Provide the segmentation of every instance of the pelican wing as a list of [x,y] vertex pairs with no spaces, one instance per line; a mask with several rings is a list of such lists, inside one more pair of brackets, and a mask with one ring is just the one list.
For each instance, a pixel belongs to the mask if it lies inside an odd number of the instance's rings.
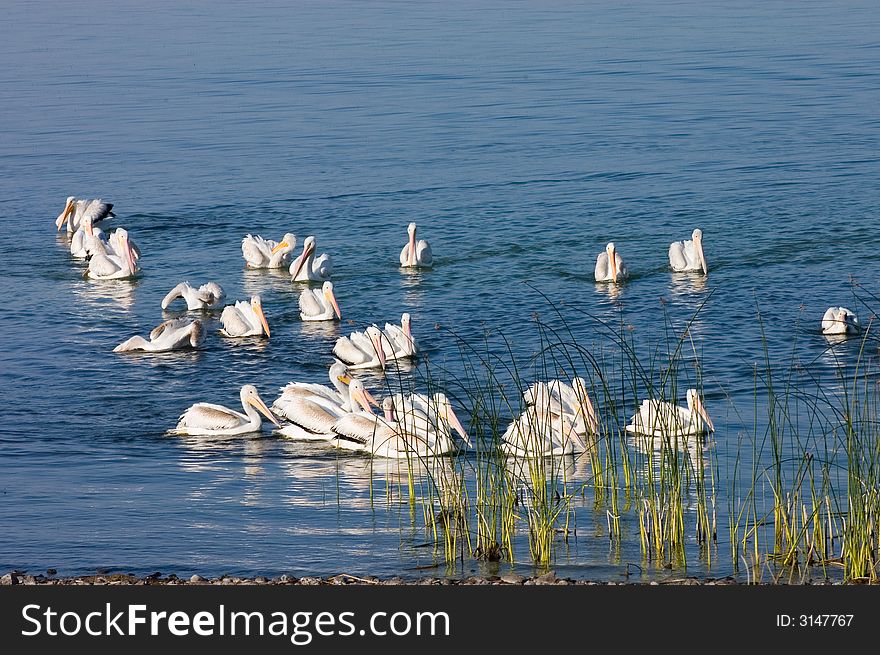
[[341,336],[337,340],[332,351],[335,356],[346,364],[351,365],[361,364],[370,361],[372,356],[357,346],[350,337]]
[[380,417],[363,412],[345,414],[332,427],[333,432],[339,437],[336,443],[337,447],[344,449],[363,450],[368,450],[374,455],[393,458],[405,456],[407,452],[414,452],[408,446],[407,441],[398,434],[392,424],[388,424]]
[[177,319],[171,319],[164,321],[155,327],[150,333],[150,340],[154,341],[160,337],[166,330],[173,330],[180,327],[180,321]]
[[171,319],[162,323],[151,332],[150,338],[155,346],[155,351],[164,351],[190,347],[196,347],[201,344],[204,339],[204,331],[201,321],[196,320],[192,321],[181,319]]
[[89,263],[88,273],[90,277],[108,277],[120,272],[123,267],[117,258],[113,256],[99,254],[92,257]]
[[685,271],[688,267],[688,260],[685,253],[685,241],[676,241],[671,244],[669,250],[669,259],[671,268],[675,271]]
[[85,258],[88,254],[85,248],[84,241],[85,241],[86,233],[81,229],[76,230],[71,239],[70,252],[73,257],[81,258]]
[[602,252],[597,257],[595,269],[595,279],[598,281],[602,281],[612,278],[609,263],[609,259],[606,252]]
[[202,322],[197,319],[192,322],[186,329],[185,333],[189,340],[189,344],[194,348],[199,347],[204,341],[206,337],[206,331]]
[[79,223],[82,224],[83,219],[90,218],[93,226],[103,220],[115,217],[112,211],[113,204],[109,203],[105,203],[100,199],[95,199],[87,202],[83,208],[82,213],[79,217]]
[[407,242],[402,249],[399,257],[400,265],[403,266],[408,266],[409,256],[410,244],[411,243]]
[[342,405],[343,400],[338,392],[323,385],[316,383],[292,382],[281,389],[281,394],[275,402],[284,401],[296,397],[306,397],[315,396],[323,398],[340,406]]
[[327,311],[321,290],[315,289],[307,289],[302,291],[299,298],[299,306],[301,314],[309,317],[322,315]]
[[243,238],[241,246],[243,256],[250,267],[261,267],[266,265],[271,257],[271,250],[276,244],[258,235],[248,234]]
[[837,324],[836,315],[838,308],[834,307],[829,307],[826,311],[823,316],[821,323],[822,332],[827,334],[834,330]]
[[220,317],[220,321],[223,327],[223,331],[230,336],[244,336],[252,330],[252,326],[238,305],[247,304],[240,301],[233,305],[229,305],[225,307]]
[[212,306],[217,304],[225,299],[225,293],[220,285],[215,282],[209,282],[198,287],[198,297],[206,306]]
[[209,430],[222,430],[236,428],[248,420],[241,414],[221,405],[206,403],[197,403],[190,407],[180,416],[177,429],[186,428],[199,428]]
[[333,268],[332,259],[326,252],[314,260],[312,267],[312,279],[320,281],[325,281],[331,279]]
[[186,296],[193,288],[185,281],[175,286],[163,299],[161,303],[161,306],[164,311],[172,302],[178,298],[182,298],[186,299]]
[[314,434],[331,434],[333,425],[343,414],[342,410],[334,411],[325,405],[303,397],[294,397],[284,408],[284,416],[297,425]]
[[426,240],[419,240],[416,246],[416,258],[419,266],[426,267],[431,267],[433,262],[433,256],[431,248],[429,244]]

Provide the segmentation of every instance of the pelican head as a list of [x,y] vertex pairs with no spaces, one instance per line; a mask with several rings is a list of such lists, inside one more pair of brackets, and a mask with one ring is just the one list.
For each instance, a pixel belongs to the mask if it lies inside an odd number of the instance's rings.
[[341,319],[341,312],[334,294],[333,287],[333,283],[329,281],[325,281],[322,286],[322,292],[325,298],[332,306],[338,319]]
[[291,233],[286,233],[282,238],[282,239],[271,251],[272,255],[281,250],[288,252],[294,250],[297,244],[297,239],[295,235]]
[[242,404],[246,407],[249,405],[256,409],[277,426],[281,427],[279,422],[260,397],[255,386],[248,384],[241,388],[240,396]]
[[612,281],[617,282],[618,272],[616,260],[616,254],[615,245],[613,242],[609,242],[606,247],[606,252],[608,257],[609,267],[611,273]]
[[127,230],[124,228],[117,228],[113,234],[124,255],[131,274],[134,275],[136,271],[136,256],[132,248]]
[[701,418],[706,425],[709,431],[714,431],[714,425],[703,405],[696,390],[697,389],[687,389],[687,397],[688,407],[692,414],[695,414]]
[[384,350],[382,343],[384,336],[380,329],[376,325],[371,325],[364,331],[371,341],[377,354],[381,366],[384,370],[386,359]]
[[839,307],[838,310],[837,318],[842,324],[846,332],[857,332],[859,323],[857,317],[847,309],[843,307]]
[[415,222],[410,222],[408,225],[407,230],[408,234],[412,237],[415,235],[417,227]]
[[382,407],[385,420],[389,423],[393,423],[395,421],[394,408],[394,404],[393,400],[391,396],[386,396],[382,402]]
[[411,337],[411,318],[409,312],[404,312],[401,317],[401,326],[402,330],[407,337]]
[[316,247],[314,236],[307,236],[303,243],[303,251],[297,259],[290,266],[289,270],[293,279],[294,279],[295,281],[301,270],[307,263],[311,255],[313,255]]
[[337,379],[345,384],[349,384],[351,380],[348,368],[344,363],[337,359],[336,358],[329,368],[329,377],[332,383]]
[[251,299],[250,304],[251,308],[263,327],[267,337],[270,337],[270,329],[267,320],[263,311],[261,297],[258,295],[253,295]]
[[205,330],[204,325],[200,319],[196,319],[191,323],[190,339],[190,343],[193,348],[198,347],[205,339]]
[[[366,390],[360,380],[356,379],[352,379],[349,385],[350,395],[352,401],[355,401],[367,412],[373,414],[372,410],[370,407],[370,401],[371,395]],[[352,409],[354,409],[354,402],[352,404]]]
[[69,215],[74,210],[75,196],[70,196],[66,198],[65,206],[63,210],[56,220],[56,226],[58,231],[60,231],[62,226]]

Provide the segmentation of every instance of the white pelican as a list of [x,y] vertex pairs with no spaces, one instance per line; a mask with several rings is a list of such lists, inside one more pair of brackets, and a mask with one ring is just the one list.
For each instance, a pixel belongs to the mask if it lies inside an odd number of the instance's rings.
[[332,281],[325,281],[320,289],[304,289],[299,298],[300,317],[304,321],[320,321],[341,319],[341,313],[334,294]]
[[196,288],[191,286],[188,282],[184,281],[175,286],[162,300],[161,307],[164,311],[176,298],[184,298],[188,310],[210,309],[217,307],[225,298],[225,293],[220,285],[215,282],[209,282]]
[[260,397],[255,386],[245,385],[241,388],[240,397],[245,413],[240,413],[223,406],[209,403],[195,403],[180,416],[177,426],[168,434],[186,435],[227,436],[259,431],[262,423],[258,410],[280,428],[278,421]]
[[287,394],[286,398],[276,400],[275,408],[291,423],[276,430],[282,435],[296,439],[311,441],[329,441],[337,437],[332,428],[337,421],[359,406],[367,413],[371,415],[370,402],[375,402],[360,380],[348,378],[347,401],[343,406],[319,394],[312,395],[302,394]]
[[394,394],[393,398],[397,422],[403,426],[405,434],[418,434],[429,443],[436,455],[450,452],[456,448],[452,435],[453,429],[468,446],[473,446],[472,441],[455,413],[447,396],[441,392],[437,392],[430,396],[418,393],[413,393],[408,395]]
[[605,251],[598,255],[595,268],[595,280],[598,282],[615,282],[628,278],[628,272],[624,261],[616,250],[613,242],[609,242],[606,247]]
[[93,227],[92,221],[90,217],[84,217],[79,227],[72,235],[70,246],[70,252],[73,257],[81,259],[85,259],[91,257],[96,254],[108,254],[108,250],[109,243],[107,235],[98,227]]
[[363,332],[353,332],[347,337],[343,336],[338,338],[332,350],[334,355],[351,369],[356,369],[380,367],[385,369],[386,357],[383,342],[383,334],[376,325],[371,325]]
[[339,437],[333,442],[336,447],[344,450],[365,451],[376,457],[396,458],[440,456],[456,451],[458,447],[452,435],[452,429],[470,446],[472,442],[455,414],[447,397],[441,392],[429,397],[422,394],[413,394],[406,396],[399,394],[383,399],[383,418],[366,412],[348,413],[338,420],[332,429]]
[[410,222],[407,229],[409,239],[407,243],[401,251],[399,259],[401,267],[407,267],[428,268],[432,267],[433,257],[431,248],[427,241],[423,239],[416,242],[416,222]]
[[219,318],[222,325],[221,333],[226,336],[231,337],[260,336],[264,334],[269,338],[270,334],[269,326],[263,310],[260,295],[254,295],[249,301],[238,301],[233,305],[227,305]]
[[630,424],[625,427],[628,432],[649,436],[674,437],[682,437],[701,434],[705,431],[704,426],[710,431],[714,431],[714,426],[695,389],[687,389],[687,407],[681,407],[665,401],[649,400],[643,400],[637,414],[632,417]]
[[100,199],[89,200],[76,198],[72,195],[66,199],[65,208],[56,220],[56,227],[59,232],[66,221],[68,233],[73,234],[81,225],[82,219],[88,216],[91,220],[94,227],[102,220],[115,217],[112,211],[113,204],[105,203]]
[[386,360],[401,359],[415,356],[418,351],[418,346],[411,332],[411,319],[409,313],[403,313],[401,317],[401,324],[397,325],[386,323],[383,332],[383,348],[387,346],[390,353],[386,355]]
[[123,237],[130,248],[132,252],[135,263],[137,264],[141,256],[141,251],[135,242],[124,228],[118,228],[112,231],[104,244],[106,250],[106,254],[110,255],[123,256],[125,252],[126,248],[123,242]]
[[307,236],[303,243],[303,252],[290,264],[289,271],[293,281],[324,281],[330,279],[332,272],[332,262],[330,256],[325,253],[319,257],[315,258],[316,241],[314,236]]
[[670,246],[669,251],[669,259],[671,268],[677,272],[702,272],[708,275],[708,269],[702,245],[702,230],[698,228],[693,230],[692,236],[692,240],[686,240],[673,242]]
[[577,377],[572,380],[571,386],[560,380],[534,384],[522,394],[526,408],[508,427],[501,437],[500,449],[509,455],[531,457],[555,456],[583,452],[588,449],[587,439],[598,432],[599,426],[595,411],[582,378]]
[[279,242],[265,239],[258,235],[247,234],[243,239],[241,245],[242,254],[246,262],[246,267],[254,269],[269,268],[283,268],[289,265],[290,255],[296,247],[297,243],[296,235],[287,232]]
[[860,328],[859,322],[855,313],[848,309],[843,307],[829,307],[823,316],[821,323],[822,333],[826,335],[836,335],[855,334],[859,332]]
[[198,348],[205,340],[205,328],[200,320],[171,319],[163,322],[150,332],[149,341],[138,335],[132,337],[114,348],[114,352],[142,351],[153,352],[162,352],[190,348]]
[[91,257],[86,276],[93,279],[120,279],[135,276],[140,269],[136,261],[137,257],[129,240],[127,231],[123,228],[118,228],[111,236],[106,248]]
[[275,412],[286,417],[286,409],[289,402],[298,397],[309,398],[316,397],[350,412],[350,393],[347,386],[351,380],[347,366],[338,360],[334,360],[328,371],[329,378],[333,388],[315,383],[291,382],[281,389],[281,394],[273,403],[272,407]]

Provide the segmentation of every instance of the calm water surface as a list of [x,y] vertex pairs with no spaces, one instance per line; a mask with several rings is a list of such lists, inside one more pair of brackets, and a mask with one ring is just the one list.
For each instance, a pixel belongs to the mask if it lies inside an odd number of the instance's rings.
[[[754,366],[763,356],[756,310],[760,310],[768,342],[782,362],[794,355],[819,376],[831,376],[836,362],[816,326],[828,305],[850,305],[867,323],[879,294],[880,10],[875,2],[733,3],[345,3],[122,2],[34,3],[11,1],[0,29],[0,195],[6,238],[0,240],[2,431],[0,568],[87,574],[99,568],[190,573],[437,575],[437,558],[424,531],[398,501],[396,464],[342,455],[272,437],[204,440],[163,436],[184,409],[197,400],[237,405],[239,385],[253,382],[270,402],[288,380],[323,381],[336,336],[408,312],[431,366],[462,374],[464,365],[451,329],[470,343],[503,331],[525,373],[541,341],[531,315],[551,322],[557,305],[578,341],[601,352],[609,343],[598,321],[625,322],[648,355],[670,325],[681,329],[705,301],[692,329],[701,357],[706,403],[718,427],[713,446],[721,472],[730,469],[739,435],[752,428]],[[110,352],[116,344],[161,322],[160,298],[182,279],[221,282],[230,300],[261,293],[273,333],[270,341],[221,339],[214,321],[204,350],[188,354],[125,357]],[[340,325],[303,325],[288,275],[244,271],[239,242],[248,231],[277,239],[286,231],[310,235],[335,259],[334,281],[345,321]],[[87,282],[52,223],[71,195],[105,198],[142,249],[143,276],[135,282]],[[637,526],[630,517],[621,553],[609,552],[604,515],[586,501],[577,506],[578,538],[559,550],[554,568],[569,576],[616,579],[640,558]],[[694,226],[703,228],[709,278],[671,274],[666,254],[670,241],[688,238]],[[401,274],[396,261],[410,220],[432,243],[437,265],[421,275]],[[630,281],[611,290],[592,281],[595,257],[613,239],[632,272]],[[848,341],[832,351],[843,361],[856,361],[859,345]],[[519,570],[529,571],[526,536],[519,536]],[[724,484],[719,499],[720,540],[726,536]],[[568,475],[586,480],[586,462],[573,460]],[[467,395],[449,390],[467,424]],[[403,375],[417,381],[428,365],[423,361]],[[722,556],[709,572],[730,572]],[[690,572],[707,570],[692,556]]]

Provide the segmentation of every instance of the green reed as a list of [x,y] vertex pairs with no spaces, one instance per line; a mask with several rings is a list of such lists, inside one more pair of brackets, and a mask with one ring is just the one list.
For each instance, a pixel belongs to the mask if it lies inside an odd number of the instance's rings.
[[[587,340],[576,336],[567,317],[583,311],[548,301],[549,315],[533,315],[538,347],[526,357],[516,354],[505,334],[485,329],[479,339],[466,339],[448,328],[440,328],[458,344],[460,362],[423,360],[415,370],[418,379],[388,375],[385,384],[402,392],[415,388],[446,391],[477,446],[467,455],[404,462],[409,471],[402,489],[411,508],[421,507],[421,521],[449,567],[468,559],[515,562],[518,539],[525,537],[530,560],[538,567],[548,567],[576,530],[574,504],[579,498],[592,501],[596,525],[617,549],[623,539],[623,518],[633,518],[644,562],[659,568],[687,569],[691,545],[708,568],[718,563],[718,489],[725,486],[731,566],[750,582],[805,580],[816,573],[825,577],[841,570],[845,580],[878,580],[880,496],[880,393],[875,374],[867,370],[871,325],[865,330],[858,362],[848,370],[841,364],[833,384],[796,359],[797,339],[791,340],[791,366],[779,365],[761,326],[763,349],[761,364],[754,367],[752,419],[745,419],[722,387],[719,391],[740,431],[726,436],[732,455],[722,478],[715,452],[704,435],[683,435],[662,429],[652,436],[634,435],[624,429],[643,399],[680,404],[685,388],[705,389],[701,350],[691,330],[711,292],[688,320],[676,326],[663,307],[665,334],[659,343],[641,343],[622,312],[611,322],[587,315],[595,327]],[[523,393],[532,381],[581,377],[593,400],[600,426],[578,456],[512,457],[500,451],[501,435],[523,408]],[[573,478],[567,467],[572,463],[587,470]]]

